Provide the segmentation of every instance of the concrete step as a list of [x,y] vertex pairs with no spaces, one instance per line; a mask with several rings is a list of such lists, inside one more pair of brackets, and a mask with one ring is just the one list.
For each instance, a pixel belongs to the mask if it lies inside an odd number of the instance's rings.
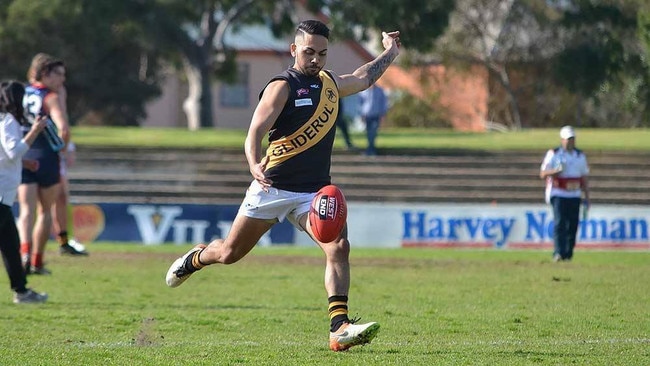
[[[402,155],[406,151],[394,150],[391,154],[372,158],[345,151],[335,151],[331,172],[333,183],[340,185],[349,201],[417,202],[463,202],[538,203],[543,200],[544,182],[538,178],[538,170],[544,152],[462,152],[413,150],[411,155]],[[239,203],[251,179],[242,149],[128,149],[79,147],[76,165],[69,172],[72,198],[76,202],[148,202],[173,203],[220,202]],[[617,153],[590,154],[592,203],[650,204],[650,153]]]

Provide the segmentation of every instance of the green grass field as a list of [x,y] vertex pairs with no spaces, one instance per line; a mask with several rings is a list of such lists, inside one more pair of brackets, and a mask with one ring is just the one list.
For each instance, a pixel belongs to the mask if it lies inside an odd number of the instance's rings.
[[47,304],[13,306],[6,276],[0,276],[0,318],[0,364],[8,365],[650,365],[650,252],[577,252],[572,263],[551,263],[549,253],[532,251],[397,249],[353,249],[351,260],[353,280],[350,295],[350,314],[383,324],[381,332],[372,344],[341,353],[328,351],[327,299],[323,287],[323,256],[317,248],[278,247],[258,248],[236,265],[207,267],[178,288],[170,290],[163,282],[169,264],[190,246],[149,246],[108,243],[89,244],[89,258],[60,257],[53,250],[45,255],[53,276],[29,276],[30,285],[51,295]]
[[[52,242],[45,259],[53,276],[29,276],[30,286],[50,294],[48,304],[14,306],[5,274],[0,279],[0,365],[469,365],[650,365],[650,252],[577,252],[573,263],[551,264],[550,253],[531,251],[402,249],[352,249],[351,315],[382,323],[382,330],[372,344],[338,354],[328,350],[327,298],[323,287],[324,257],[317,248],[281,247],[257,248],[241,262],[231,266],[212,266],[201,271],[176,290],[165,287],[164,276],[172,261],[190,246],[89,243],[89,258],[59,257]],[[559,143],[558,128],[504,133],[473,134],[439,130],[384,129],[380,133],[379,148],[412,148],[505,150],[545,150]],[[103,128],[75,127],[72,134],[77,145],[98,145],[195,148],[221,147],[242,148],[245,131],[211,129],[194,132],[178,129]],[[588,151],[634,150],[650,152],[650,130],[578,130],[578,145]],[[356,133],[353,140],[364,147],[365,135]]]
[[[442,129],[385,128],[380,130],[377,142],[379,148],[416,149],[458,149],[481,150],[538,150],[543,152],[560,143],[559,128],[545,129],[533,129],[504,133],[495,132],[487,133],[468,133]],[[243,144],[246,134],[246,130],[220,129],[206,129],[198,131],[189,131],[185,129],[157,128],[78,127],[74,127],[72,133],[74,141],[80,145],[96,145],[154,147],[203,148],[227,147],[243,149]],[[650,151],[650,129],[577,129],[577,145],[588,152],[599,151]],[[356,145],[362,147],[366,146],[366,133],[353,133],[352,138]],[[338,136],[334,147],[341,149],[345,146]]]

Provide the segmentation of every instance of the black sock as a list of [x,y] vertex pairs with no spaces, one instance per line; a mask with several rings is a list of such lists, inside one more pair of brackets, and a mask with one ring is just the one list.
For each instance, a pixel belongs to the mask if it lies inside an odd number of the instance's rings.
[[61,231],[58,235],[58,239],[60,246],[62,246],[68,244],[68,235],[67,231]]

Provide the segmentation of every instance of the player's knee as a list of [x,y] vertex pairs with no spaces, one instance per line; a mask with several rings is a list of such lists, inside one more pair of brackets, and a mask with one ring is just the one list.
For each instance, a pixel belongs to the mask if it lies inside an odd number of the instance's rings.
[[43,211],[39,211],[38,213],[38,217],[43,221],[51,222],[52,221],[52,217],[51,210],[45,210]]
[[223,249],[220,254],[220,258],[219,262],[226,265],[233,264],[240,260],[243,257],[239,255],[236,252],[229,248],[225,249]]
[[337,261],[341,260],[345,260],[349,257],[350,249],[350,245],[349,241],[345,238],[340,238],[334,242],[326,245],[327,249],[326,251],[328,256],[332,259]]
[[240,254],[235,249],[229,246],[225,245],[223,240],[219,239],[217,243],[211,243],[206,250],[207,253],[203,255],[208,257],[211,263],[231,264],[235,263],[241,259],[244,256]]
[[24,210],[22,209],[19,210],[18,222],[22,223],[33,222],[33,218],[34,218],[33,212],[27,209]]

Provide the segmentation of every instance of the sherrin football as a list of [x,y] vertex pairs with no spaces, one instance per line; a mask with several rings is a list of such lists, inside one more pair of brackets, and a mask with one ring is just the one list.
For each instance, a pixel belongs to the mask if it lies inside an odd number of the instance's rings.
[[315,238],[322,243],[328,243],[337,239],[345,226],[347,217],[347,206],[345,198],[340,189],[334,185],[327,185],[318,191],[312,202],[309,214],[309,221],[310,227]]

